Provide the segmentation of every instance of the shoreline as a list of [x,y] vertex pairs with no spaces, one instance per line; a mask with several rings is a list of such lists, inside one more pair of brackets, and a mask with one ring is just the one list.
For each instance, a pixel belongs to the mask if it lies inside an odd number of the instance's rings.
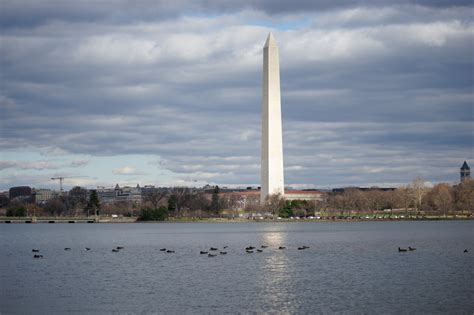
[[107,224],[140,223],[288,223],[305,222],[303,223],[318,222],[324,223],[331,222],[390,222],[413,221],[465,221],[474,220],[474,217],[441,217],[430,217],[408,218],[367,218],[334,218],[312,219],[255,219],[233,218],[174,218],[162,221],[139,221],[138,218],[85,218],[63,217],[56,218],[50,217],[26,217],[22,218],[16,217],[0,217],[0,224],[78,224],[83,223],[90,224],[94,223]]

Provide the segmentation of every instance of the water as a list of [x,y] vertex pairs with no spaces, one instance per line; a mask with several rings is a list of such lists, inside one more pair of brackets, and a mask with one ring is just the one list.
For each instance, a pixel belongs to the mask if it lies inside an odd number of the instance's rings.
[[[101,224],[0,224],[0,307],[1,313],[133,313],[297,313],[301,314],[342,312],[349,313],[472,313],[474,309],[474,221],[462,221],[438,222],[276,223]],[[221,248],[226,245],[228,254],[211,258],[198,253],[212,246]],[[244,249],[247,245],[269,245],[262,253],[247,254]],[[418,248],[414,252],[398,253],[398,246]],[[32,248],[39,248],[44,259],[33,259]],[[167,254],[158,250],[163,247],[175,250],[175,254]],[[115,246],[125,246],[118,254],[110,251]],[[311,246],[305,250],[296,250],[301,245]],[[278,246],[287,246],[286,250],[277,250]],[[462,253],[466,247],[470,253]]]

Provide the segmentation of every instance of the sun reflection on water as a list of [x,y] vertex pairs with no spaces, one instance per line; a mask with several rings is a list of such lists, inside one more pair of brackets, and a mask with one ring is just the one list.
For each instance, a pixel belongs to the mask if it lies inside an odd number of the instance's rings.
[[274,307],[278,305],[280,310],[285,313],[295,311],[296,305],[291,301],[295,301],[295,297],[291,288],[293,274],[287,250],[279,250],[278,246],[286,246],[286,233],[278,232],[267,232],[262,235],[262,240],[267,247],[262,254],[264,259],[261,268],[262,284],[261,297],[265,304]]

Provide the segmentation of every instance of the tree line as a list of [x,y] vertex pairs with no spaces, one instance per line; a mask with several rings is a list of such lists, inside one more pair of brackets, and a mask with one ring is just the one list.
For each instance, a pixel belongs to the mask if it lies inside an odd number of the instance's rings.
[[142,197],[142,203],[135,203],[125,200],[101,204],[95,190],[89,191],[80,187],[75,187],[67,194],[53,198],[41,205],[15,200],[3,205],[7,216],[67,216],[116,215],[137,217],[142,220],[165,220],[170,217],[193,217],[200,218],[226,215],[236,216],[241,212],[254,213],[259,213],[264,216],[295,217],[302,217],[315,215],[344,217],[355,215],[369,215],[374,216],[381,213],[403,213],[408,216],[427,215],[447,216],[461,213],[469,216],[474,210],[474,181],[468,180],[453,186],[442,182],[430,188],[425,187],[422,179],[416,179],[409,185],[392,190],[385,190],[374,188],[363,190],[356,188],[348,188],[340,192],[323,193],[320,201],[285,200],[277,195],[270,196],[264,204],[260,204],[259,194],[222,194],[217,185],[212,192],[205,192],[192,188],[182,188],[158,189],[147,191]]
[[376,188],[365,191],[353,188],[346,189],[341,193],[335,193],[329,194],[322,200],[314,203],[316,212],[328,213],[334,215],[345,216],[353,214],[361,214],[374,215],[380,213],[388,213],[393,214],[393,212],[402,213],[409,216],[428,215],[443,216],[459,214],[471,215],[474,210],[474,181],[470,180],[466,181],[454,186],[444,183],[440,183],[430,188],[425,187],[422,179],[415,179],[410,185],[392,190],[385,191]]

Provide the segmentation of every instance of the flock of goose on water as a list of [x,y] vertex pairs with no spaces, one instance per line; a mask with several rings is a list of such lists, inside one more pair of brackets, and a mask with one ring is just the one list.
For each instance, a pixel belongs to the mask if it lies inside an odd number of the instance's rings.
[[[200,253],[202,255],[206,255],[209,257],[214,257],[218,255],[226,255],[228,246],[224,246],[221,250],[215,247],[210,247],[209,250],[201,250]],[[249,246],[245,248],[246,253],[251,254],[255,252],[260,253],[264,251],[269,246],[265,245],[261,245],[260,248],[253,246]],[[167,253],[175,253],[175,251],[170,249],[164,248],[160,248],[159,251]],[[112,252],[120,252],[125,247],[121,246],[117,246],[112,249]],[[309,249],[309,246],[301,246],[296,249],[301,250]],[[40,254],[34,254],[33,258],[45,258]],[[279,246],[277,250],[283,250],[287,248],[284,246]],[[38,249],[32,249],[32,252],[38,253],[41,251]],[[66,251],[70,251],[72,248],[67,247],[63,249]],[[88,247],[85,247],[84,250],[89,251],[92,249]]]
[[[200,253],[202,255],[206,255],[209,257],[214,257],[218,255],[226,255],[228,246],[223,246],[222,251],[215,247],[210,247],[209,250],[201,250]],[[255,252],[260,253],[264,251],[269,246],[265,245],[261,245],[260,248],[253,246],[249,246],[245,248],[246,253],[251,254]],[[398,252],[416,251],[416,248],[409,246],[408,248],[404,248],[398,247]],[[40,252],[40,249],[31,249],[34,254],[33,258],[44,258],[42,254],[36,254]],[[121,246],[117,246],[112,249],[112,252],[120,252],[125,247]],[[161,248],[160,251],[167,253],[175,253],[175,251],[170,249],[165,248]],[[309,249],[309,246],[301,246],[296,249],[301,250]],[[284,246],[279,246],[277,250],[284,250],[287,248]],[[72,249],[68,247],[64,248],[65,251],[69,251]],[[88,247],[85,247],[84,250],[89,251],[92,249]],[[467,248],[462,252],[468,253]]]

